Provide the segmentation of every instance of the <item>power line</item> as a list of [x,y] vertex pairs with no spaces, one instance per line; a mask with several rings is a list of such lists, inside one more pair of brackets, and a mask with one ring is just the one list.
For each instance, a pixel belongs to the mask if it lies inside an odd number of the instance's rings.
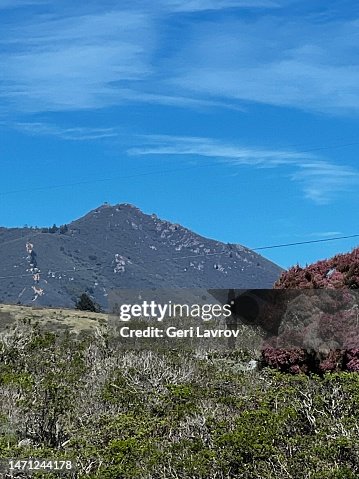
[[134,179],[138,177],[152,176],[157,174],[172,173],[190,170],[200,168],[220,166],[218,162],[213,162],[200,165],[192,165],[184,168],[180,168],[164,170],[163,169],[155,171],[141,172],[128,175],[120,176],[113,176],[109,178],[100,178],[89,180],[84,180],[76,182],[70,183],[57,184],[46,186],[34,187],[8,191],[0,192],[0,197],[6,195],[48,190],[55,189],[65,188],[74,186],[78,186],[90,184],[120,180]]
[[342,239],[346,239],[359,237],[359,234],[353,234],[355,235],[342,236],[336,237],[324,238],[316,240],[305,241],[290,243],[274,245],[258,247],[256,248],[250,248],[254,251],[270,249],[286,247],[293,246],[308,244],[326,242],[338,240]]
[[[195,169],[219,166],[221,165],[217,162],[213,162],[200,165],[192,165],[187,167],[172,169],[143,172],[134,173],[129,175],[119,176],[113,176],[109,178],[100,178],[85,180],[69,183],[60,183],[47,186],[32,187],[15,190],[0,192],[0,196],[38,191],[43,191],[91,184],[121,180],[133,179],[140,177],[150,176],[160,174],[173,173]],[[298,154],[308,153],[316,151],[344,148],[359,145],[358,141],[354,142],[335,145],[309,148],[307,149],[295,151]]]
[[[315,240],[304,241],[298,242],[281,244],[264,246],[253,248],[244,248],[251,251],[256,251],[270,249],[301,245],[308,244],[326,242],[344,239],[356,238],[359,237],[359,234],[353,234],[355,235],[341,236],[326,238]],[[194,258],[202,256],[204,257],[209,256],[216,255],[220,255],[228,253],[228,251],[223,251],[225,252],[212,253],[197,255],[186,256],[171,258],[169,259],[181,259]]]
[[6,245],[20,241],[26,239],[31,239],[31,240],[35,237],[40,235],[44,233],[43,232],[33,233],[30,232],[30,233],[17,238],[0,243],[0,247],[2,247],[5,245]]
[[[255,248],[244,248],[248,251],[255,251],[278,248],[288,247],[307,244],[311,244],[345,239],[358,238],[359,234],[352,234],[354,235],[341,236],[305,241],[273,245],[263,246]],[[183,256],[179,256],[171,258],[165,258],[164,261],[175,261],[185,259],[214,256],[219,256],[232,253],[229,251],[220,251],[222,252],[217,252]],[[94,266],[92,267],[73,267],[73,269],[69,269],[58,271],[48,270],[47,277],[50,273],[55,274],[62,274],[70,272],[74,274],[81,271],[87,271],[103,269],[105,266],[98,267]],[[33,276],[33,273],[24,273],[18,275],[0,276],[0,280],[18,278],[30,276]],[[8,242],[0,244],[0,246],[12,242],[17,240],[12,240]],[[107,250],[101,249],[111,254],[115,254]],[[79,240],[90,245],[86,240]],[[155,263],[158,261],[148,261],[148,263]],[[35,233],[34,236],[36,236],[43,233]],[[19,240],[24,238],[20,237]]]

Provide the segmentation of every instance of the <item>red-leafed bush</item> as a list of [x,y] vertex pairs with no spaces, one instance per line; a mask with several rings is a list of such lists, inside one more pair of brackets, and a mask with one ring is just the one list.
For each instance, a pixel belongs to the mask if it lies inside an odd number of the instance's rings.
[[352,348],[352,349],[345,351],[345,362],[346,370],[354,372],[359,372],[359,348]]
[[[296,309],[296,317],[304,311],[303,318],[308,317],[308,310],[312,314],[312,324],[302,322],[293,326],[290,322],[281,325],[276,341],[277,347],[266,347],[262,352],[262,360],[264,365],[274,367],[282,371],[293,373],[321,373],[345,370],[359,372],[359,312],[355,290],[359,289],[359,248],[355,248],[351,253],[337,255],[330,259],[319,261],[303,268],[297,265],[284,272],[278,281],[274,284],[274,289],[313,290],[327,290],[322,293],[312,297],[309,291],[302,300],[301,309]],[[322,347],[306,349],[302,347],[285,348],[279,345],[288,344],[288,338],[292,339],[290,343],[295,345],[296,338],[298,344],[305,342],[307,331],[313,336],[313,330],[316,336],[312,341]]]
[[312,362],[312,358],[309,352],[305,350],[300,348],[286,349],[269,348],[265,348],[262,352],[262,357],[265,364],[269,366],[277,369],[283,372],[296,373],[308,373],[310,364]]
[[355,248],[351,253],[343,254],[339,254],[328,260],[322,260],[303,268],[298,265],[291,268],[287,271],[283,273],[279,280],[274,285],[274,289],[286,289],[290,288],[295,289],[315,289],[322,288],[339,289],[346,288],[359,289],[359,248]]

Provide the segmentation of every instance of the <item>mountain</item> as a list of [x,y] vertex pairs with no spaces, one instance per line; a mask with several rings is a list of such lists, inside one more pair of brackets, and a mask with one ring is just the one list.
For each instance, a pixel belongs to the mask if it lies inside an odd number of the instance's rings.
[[69,224],[59,228],[0,228],[0,302],[42,305],[46,306],[73,307],[80,294],[86,291],[106,310],[108,294],[115,288],[251,288],[270,288],[282,272],[281,268],[249,249],[240,245],[228,244],[205,238],[179,225],[161,220],[155,215],[146,215],[133,205],[123,204],[112,206],[105,204]]

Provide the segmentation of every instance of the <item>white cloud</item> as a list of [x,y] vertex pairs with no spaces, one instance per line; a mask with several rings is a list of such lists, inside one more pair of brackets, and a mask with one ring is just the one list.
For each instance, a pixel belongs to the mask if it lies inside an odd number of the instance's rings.
[[0,10],[3,9],[11,9],[23,7],[25,6],[40,5],[47,3],[47,0],[0,0]]
[[279,3],[271,0],[163,0],[161,4],[175,12],[197,12],[209,10],[221,10],[235,8],[244,8],[248,9],[263,8],[274,8],[279,7]]
[[[312,238],[320,238],[333,237],[338,236],[344,234],[340,231],[324,231],[320,232],[314,232],[306,234],[305,236]],[[295,235],[298,236],[303,237],[303,234],[299,234]]]
[[11,25],[0,41],[0,97],[7,106],[18,111],[33,112],[93,109],[133,102],[160,104],[172,106],[196,108],[211,108],[215,107],[237,109],[243,109],[226,101],[200,98],[196,95],[183,94],[170,88],[161,88],[161,81],[164,71],[159,71],[154,58],[158,40],[158,18],[146,11],[128,10],[103,11],[99,13],[56,16],[52,15],[40,15],[18,25]]
[[[359,46],[356,40],[359,34],[359,21],[304,22],[303,18],[283,20],[279,17],[261,17],[251,21],[223,19],[217,22],[210,22],[194,27],[181,51],[173,61],[173,68],[177,64],[181,66],[171,80],[176,87],[199,95],[230,99],[234,101],[248,101],[325,112],[346,112],[359,110],[359,69],[357,59],[359,55]],[[182,68],[185,61],[187,68]]]
[[[161,0],[155,5],[147,0],[124,1],[120,7],[112,1],[106,1],[100,6],[91,1],[83,6],[65,2],[58,8],[54,2],[48,13],[25,15],[17,21],[4,23],[0,40],[0,98],[3,108],[30,112],[93,109],[122,104],[126,102],[154,103],[185,107],[222,107],[241,108],[244,102],[254,102],[330,113],[357,112],[359,108],[359,47],[356,40],[359,33],[359,22],[328,19],[324,21],[302,16],[295,18],[277,14],[288,3],[283,0]],[[213,10],[213,15],[182,15],[181,20],[181,39],[171,21],[171,15],[208,11]],[[13,0],[15,6],[37,3],[46,4],[46,0]],[[251,8],[253,15],[243,18],[234,8]],[[0,8],[11,6],[8,0],[0,1]]]
[[280,175],[300,184],[306,198],[311,200],[318,204],[325,204],[338,194],[348,191],[359,184],[359,172],[352,168],[344,165],[340,166],[318,157],[308,152],[302,152],[293,150],[267,149],[256,147],[245,147],[207,138],[160,136],[148,136],[143,138],[143,146],[128,149],[128,153],[132,155],[147,155],[186,156],[213,158],[232,166],[251,166],[255,168],[280,168]]
[[119,129],[113,128],[102,128],[80,127],[68,127],[68,128],[41,122],[19,122],[11,124],[5,124],[5,126],[9,126],[33,136],[55,136],[67,140],[80,141],[95,140],[118,137],[120,133]]
[[305,163],[301,165],[298,171],[291,176],[292,179],[301,183],[306,197],[320,204],[324,204],[328,203],[330,197],[338,193],[347,191],[354,186],[358,187],[359,179],[358,172],[352,168],[333,164],[326,161],[318,161]]
[[[36,111],[95,108],[123,102],[129,82],[143,81],[152,71],[149,56],[154,44],[154,35],[149,18],[141,13],[122,11],[104,13],[71,17],[60,19],[46,17],[24,26],[10,30],[2,44],[9,49],[0,55],[0,96],[3,100],[14,103],[23,110]],[[12,48],[14,52],[10,54]]]

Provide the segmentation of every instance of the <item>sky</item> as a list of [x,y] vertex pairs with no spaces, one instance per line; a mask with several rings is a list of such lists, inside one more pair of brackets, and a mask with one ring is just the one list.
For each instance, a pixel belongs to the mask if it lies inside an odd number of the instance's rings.
[[[183,225],[204,236],[230,243],[238,243],[251,248],[358,234],[359,182],[359,5],[357,1],[233,0],[134,0],[128,1],[0,0],[0,225],[10,227],[27,225],[38,226],[68,223],[104,203],[132,203],[145,212]],[[264,250],[262,254],[285,268],[298,263],[302,265],[346,251],[358,245],[359,238]]]

